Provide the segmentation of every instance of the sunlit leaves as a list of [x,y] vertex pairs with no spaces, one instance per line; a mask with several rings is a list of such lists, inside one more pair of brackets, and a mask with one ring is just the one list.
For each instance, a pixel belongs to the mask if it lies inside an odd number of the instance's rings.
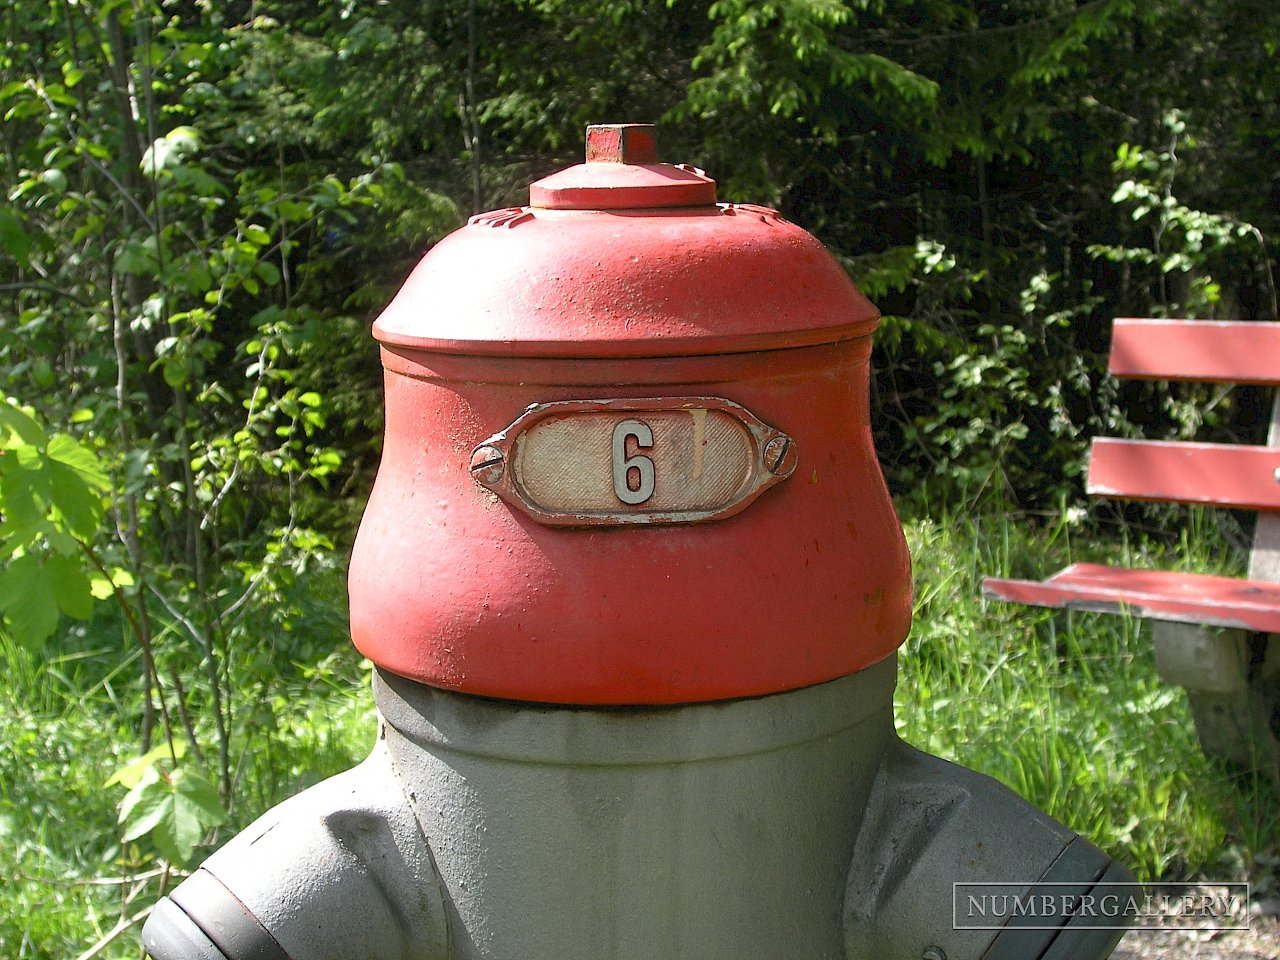
[[180,763],[185,753],[179,740],[171,749],[167,743],[117,769],[105,786],[120,784],[129,790],[120,805],[119,822],[123,829],[122,840],[133,842],[147,837],[162,856],[171,863],[181,866],[189,863],[195,850],[202,842],[210,829],[225,822],[226,813],[216,788],[187,765]]
[[[1111,202],[1128,211],[1128,218],[1142,231],[1136,243],[1093,243],[1087,248],[1090,255],[1110,262],[1148,268],[1157,279],[1172,274],[1191,274],[1177,301],[1167,299],[1151,312],[1169,315],[1204,316],[1213,312],[1222,292],[1211,273],[1220,255],[1241,246],[1255,248],[1259,232],[1254,226],[1228,215],[1195,209],[1178,199],[1183,187],[1178,181],[1179,167],[1195,148],[1195,139],[1189,136],[1182,114],[1171,110],[1162,121],[1171,143],[1165,150],[1151,150],[1127,142],[1120,145],[1112,168],[1123,177],[1112,193]],[[1157,288],[1162,291],[1169,289],[1162,281]]]
[[9,559],[0,575],[0,609],[4,614],[5,623],[9,631],[23,643],[34,644],[48,637],[56,627],[58,619],[57,595],[54,589],[53,579],[35,555],[24,555]]
[[48,435],[31,414],[10,401],[0,402],[0,604],[5,628],[20,642],[31,646],[44,640],[55,631],[60,613],[83,620],[92,614],[94,591],[81,554],[84,544],[95,536],[103,516],[108,480],[95,454],[68,434]]
[[128,790],[132,790],[141,782],[147,771],[158,763],[168,760],[176,762],[181,760],[187,755],[185,741],[177,740],[171,746],[167,742],[155,747],[141,756],[133,758],[115,770],[102,786],[109,788],[118,784]]
[[142,162],[142,169],[151,176],[156,177],[163,171],[178,167],[187,159],[196,154],[200,146],[199,132],[192,126],[180,125],[170,130],[163,136],[155,140],[143,155]]

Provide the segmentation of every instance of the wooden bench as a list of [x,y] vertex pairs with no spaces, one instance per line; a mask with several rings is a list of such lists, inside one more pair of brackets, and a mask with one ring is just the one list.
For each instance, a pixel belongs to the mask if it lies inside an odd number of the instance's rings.
[[[1043,582],[987,578],[983,593],[992,598],[1040,606],[1132,614],[1152,619],[1157,669],[1164,680],[1186,687],[1198,734],[1206,753],[1269,771],[1280,783],[1280,389],[1273,397],[1267,446],[1096,438],[1091,445],[1087,489],[1090,495],[1213,506],[1259,511],[1247,579],[1157,570],[1142,570],[1083,563],[1074,564]],[[1116,319],[1108,371],[1116,378],[1230,383],[1280,387],[1280,323],[1133,319]]]

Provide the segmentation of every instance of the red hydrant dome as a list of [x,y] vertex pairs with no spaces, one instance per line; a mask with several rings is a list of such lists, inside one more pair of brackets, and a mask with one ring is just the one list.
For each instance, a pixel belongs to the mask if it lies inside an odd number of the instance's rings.
[[[869,334],[880,316],[826,249],[813,237],[766,207],[716,202],[715,182],[695,170],[651,162],[652,150],[625,149],[631,141],[644,139],[644,124],[591,128],[587,162],[542,179],[529,188],[533,205],[474,216],[467,226],[437,244],[416,268],[373,328],[383,344],[420,350],[487,355],[566,357],[680,356],[750,351],[826,343]],[[592,141],[616,133],[620,148],[608,152]]]

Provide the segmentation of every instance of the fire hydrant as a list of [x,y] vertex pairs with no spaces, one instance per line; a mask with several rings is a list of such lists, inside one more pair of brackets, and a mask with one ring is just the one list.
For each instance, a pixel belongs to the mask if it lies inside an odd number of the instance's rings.
[[[428,253],[374,326],[385,370],[387,420],[383,461],[354,548],[349,577],[353,642],[374,663],[379,739],[368,760],[267,812],[160,902],[146,924],[143,942],[154,960],[603,960],[609,958],[773,960],[1090,960],[1107,955],[1120,934],[1078,907],[1085,895],[1131,878],[1105,854],[992,780],[903,745],[892,722],[897,650],[910,628],[909,556],[871,444],[867,364],[878,313],[818,241],[768,207],[717,202],[715,182],[693,167],[659,164],[651,126],[624,124],[588,128],[587,161],[532,184],[529,205],[479,215]],[[1069,890],[1031,918],[1013,911],[958,918],[959,889],[993,883],[1007,894]]]

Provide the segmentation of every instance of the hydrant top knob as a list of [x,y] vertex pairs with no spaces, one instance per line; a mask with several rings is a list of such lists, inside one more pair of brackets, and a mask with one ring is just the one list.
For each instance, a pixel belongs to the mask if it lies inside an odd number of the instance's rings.
[[655,128],[653,124],[633,123],[617,124],[595,124],[587,126],[586,137],[586,163],[605,162],[631,164],[658,164]]
[[715,181],[693,166],[659,163],[654,125],[639,123],[593,124],[586,129],[586,162],[558,172],[531,184],[529,194],[531,207],[555,210],[600,210],[711,207],[717,202]]

